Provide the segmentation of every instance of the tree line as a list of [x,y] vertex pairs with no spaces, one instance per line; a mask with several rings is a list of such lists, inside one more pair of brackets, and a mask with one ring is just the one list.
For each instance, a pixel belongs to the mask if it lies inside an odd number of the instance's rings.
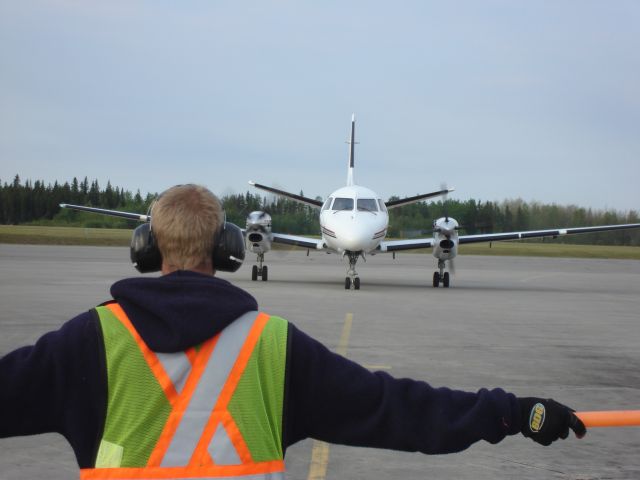
[[[470,234],[565,227],[573,227],[627,223],[640,223],[637,211],[622,212],[594,210],[573,205],[567,206],[528,203],[520,199],[495,202],[471,199],[415,203],[391,210],[388,237],[405,238],[431,235],[432,221],[448,214],[461,224],[461,233]],[[17,174],[11,182],[0,182],[0,224],[60,225],[90,227],[129,228],[136,226],[134,221],[59,208],[61,202],[140,213],[147,212],[156,194],[148,193],[143,196],[139,190],[134,193],[112,185],[109,180],[103,189],[96,180],[72,178],[71,182],[47,184],[40,180],[23,182]],[[246,217],[251,211],[262,210],[272,215],[274,231],[305,235],[319,235],[318,210],[289,199],[246,192],[242,194],[231,194],[221,198],[229,221],[244,227]],[[635,230],[562,237],[562,242],[614,245],[640,245],[640,232]],[[388,200],[396,200],[400,197],[392,197]]]

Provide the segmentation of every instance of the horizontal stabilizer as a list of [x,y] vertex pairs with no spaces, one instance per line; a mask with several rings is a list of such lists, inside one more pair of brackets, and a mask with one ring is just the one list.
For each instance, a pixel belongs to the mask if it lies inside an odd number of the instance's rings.
[[259,189],[267,191],[275,194],[281,196],[289,198],[299,202],[305,204],[315,207],[321,207],[324,202],[317,200],[302,196],[271,187],[259,184],[249,180],[249,184]]
[[444,195],[450,192],[454,191],[454,187],[433,192],[397,200],[390,201],[385,203],[386,207],[390,209],[414,203],[431,198]]

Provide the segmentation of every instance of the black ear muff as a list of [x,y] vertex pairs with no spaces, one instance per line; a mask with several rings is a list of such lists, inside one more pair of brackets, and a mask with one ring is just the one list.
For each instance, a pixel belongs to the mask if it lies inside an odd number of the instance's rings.
[[244,237],[240,228],[235,224],[225,221],[221,229],[220,229],[214,242],[213,261],[213,268],[218,271],[233,272],[237,271],[240,267],[245,257],[245,246]]
[[130,249],[130,258],[135,268],[142,273],[156,272],[161,270],[162,262],[162,258],[151,229],[150,223],[147,222],[140,225],[133,232]]

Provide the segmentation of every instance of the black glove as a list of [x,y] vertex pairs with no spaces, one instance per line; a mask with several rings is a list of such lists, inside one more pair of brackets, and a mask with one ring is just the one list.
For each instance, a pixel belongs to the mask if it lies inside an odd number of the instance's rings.
[[558,439],[566,439],[571,428],[578,438],[582,438],[586,433],[586,428],[582,421],[575,415],[573,410],[551,399],[544,399],[532,397],[518,398],[521,411],[521,431],[524,436],[530,438],[536,442],[541,444],[547,446]]

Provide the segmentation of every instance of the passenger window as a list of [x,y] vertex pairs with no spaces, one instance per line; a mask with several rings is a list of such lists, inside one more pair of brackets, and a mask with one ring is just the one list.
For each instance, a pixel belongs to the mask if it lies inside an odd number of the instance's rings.
[[354,203],[352,198],[341,198],[337,197],[339,198],[335,198],[333,205],[332,210],[339,211],[349,211],[353,210],[353,207]]
[[377,204],[375,199],[358,199],[357,202],[357,207],[358,211],[362,211],[377,212],[378,209]]

